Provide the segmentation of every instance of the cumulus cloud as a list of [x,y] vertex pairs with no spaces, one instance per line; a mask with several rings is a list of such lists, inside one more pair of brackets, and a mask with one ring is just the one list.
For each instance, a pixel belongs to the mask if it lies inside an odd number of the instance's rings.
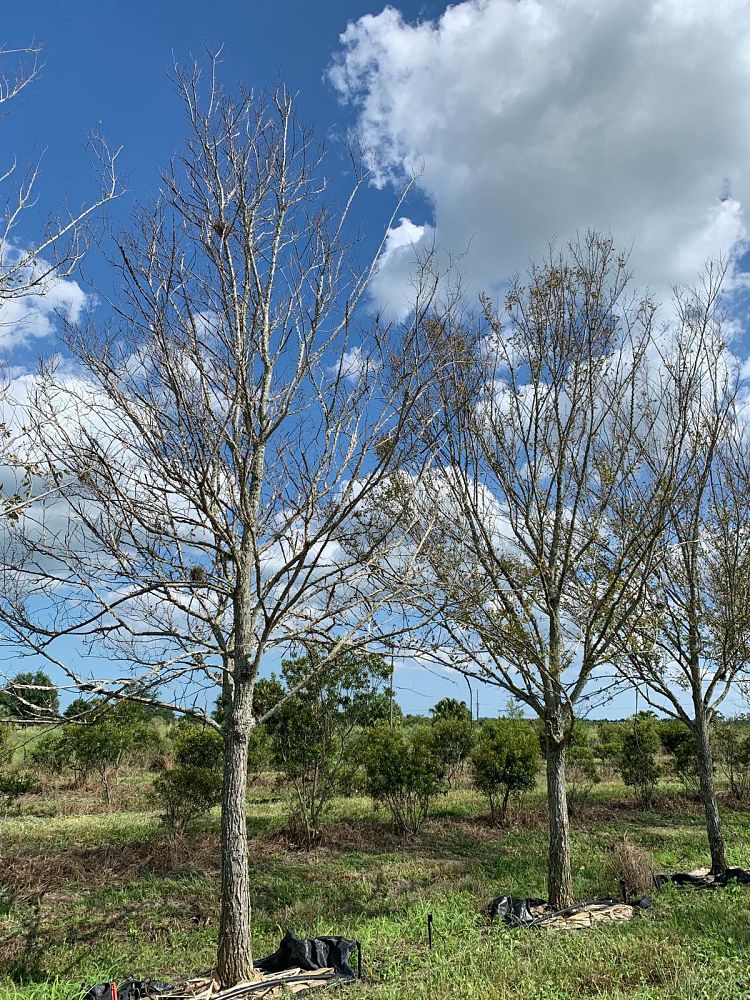
[[[22,284],[32,284],[36,278],[38,286],[34,293],[0,299],[0,349],[6,354],[14,348],[26,345],[33,341],[50,337],[54,333],[58,316],[75,323],[78,320],[89,301],[89,297],[75,280],[59,277],[52,266],[40,259],[23,269],[20,277]],[[5,256],[11,262],[20,255],[20,251],[5,249]]]
[[707,257],[744,248],[750,199],[750,6],[743,0],[553,0],[466,0],[448,8],[438,20],[411,24],[393,7],[350,23],[328,76],[342,97],[356,105],[358,138],[370,152],[379,185],[413,176],[434,210],[433,220],[402,220],[392,234],[374,292],[378,306],[390,300],[398,310],[408,292],[414,246],[434,231],[441,247],[462,255],[461,270],[470,289],[492,289],[542,254],[550,238],[566,241],[589,227],[611,234],[630,256],[639,283],[664,299],[674,283],[692,282]]
[[416,262],[432,247],[434,240],[434,228],[429,225],[417,225],[407,218],[401,218],[396,226],[389,228],[376,272],[370,284],[370,296],[376,310],[391,318],[402,319],[408,314],[415,300],[415,286],[414,271]]

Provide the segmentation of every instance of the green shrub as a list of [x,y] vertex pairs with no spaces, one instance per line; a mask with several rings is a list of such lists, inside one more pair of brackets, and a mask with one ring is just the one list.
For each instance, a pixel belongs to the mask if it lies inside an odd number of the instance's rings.
[[566,750],[566,776],[568,807],[570,816],[582,815],[587,805],[594,787],[601,779],[591,746],[588,727],[576,723]]
[[14,772],[8,773],[0,773],[0,813],[7,813],[15,807],[22,796],[36,789],[36,782],[31,775]]
[[210,728],[203,728],[193,724],[179,724],[174,739],[174,766],[160,773],[154,783],[154,797],[161,809],[161,819],[173,842],[187,834],[196,823],[221,801],[223,766],[223,740],[221,734]]
[[471,755],[475,787],[488,797],[492,821],[505,824],[510,797],[520,795],[523,791],[533,788],[541,762],[538,733],[532,725],[521,719],[497,719],[483,723],[477,744]]
[[248,750],[248,781],[250,782],[269,769],[272,763],[273,753],[272,741],[266,728],[261,725],[254,728],[250,738]]
[[215,771],[223,769],[223,739],[220,733],[213,728],[203,726],[198,723],[184,721],[177,726],[173,734],[174,748],[174,757],[176,766],[188,769]]
[[432,723],[431,735],[434,752],[444,768],[447,782],[450,786],[461,773],[465,763],[468,759],[475,744],[477,728],[470,720],[460,718],[443,717]]
[[656,756],[661,747],[658,721],[652,715],[643,713],[634,719],[625,732],[620,759],[620,770],[623,781],[626,785],[635,789],[639,803],[646,809],[651,805],[660,773],[656,760]]
[[356,752],[358,732],[371,721],[371,711],[379,712],[382,706],[377,696],[389,670],[382,658],[375,655],[345,653],[316,669],[315,658],[319,653],[313,652],[308,655],[284,660],[282,664],[284,691],[296,691],[268,720],[266,725],[270,734],[273,759],[291,792],[289,828],[294,839],[309,848],[320,839],[323,817],[334,795],[351,787],[358,764]]
[[35,789],[37,783],[30,775],[21,773],[13,768],[13,749],[10,730],[8,726],[0,726],[0,814],[4,815],[10,812],[17,804],[20,797]]
[[366,789],[373,799],[384,804],[388,810],[395,826],[402,833],[413,836],[417,835],[427,817],[430,804],[436,795],[444,790],[445,766],[436,753],[431,726],[416,729],[409,739],[402,729],[380,724],[362,735],[361,754],[366,777]]
[[430,711],[434,723],[445,720],[455,720],[467,722],[472,722],[472,716],[471,709],[464,702],[454,698],[449,697],[442,699],[436,703]]
[[721,719],[714,724],[712,742],[715,762],[724,775],[729,785],[730,794],[736,799],[743,799],[750,795],[750,734],[748,734],[744,719]]
[[699,779],[698,744],[694,733],[684,722],[674,719],[661,722],[659,731],[662,747],[667,755],[671,758],[675,772],[687,790],[695,793],[698,789]]
[[622,747],[627,725],[623,722],[602,721],[596,725],[596,741],[591,750],[599,761],[600,767],[608,778],[614,778],[619,772],[619,763],[622,752]]
[[30,753],[31,762],[39,776],[71,774],[77,788],[86,785],[92,776],[98,777],[106,795],[108,806],[112,805],[120,771],[123,766],[130,764],[144,764],[148,766],[163,747],[163,740],[139,705],[123,701],[113,706],[101,702],[98,707],[91,702],[86,717],[91,720],[83,724],[70,722],[45,734],[36,741]]
[[47,779],[51,776],[61,776],[70,765],[72,755],[68,737],[68,726],[43,733],[33,744],[29,753],[29,758],[32,768],[36,773],[43,785],[47,783]]

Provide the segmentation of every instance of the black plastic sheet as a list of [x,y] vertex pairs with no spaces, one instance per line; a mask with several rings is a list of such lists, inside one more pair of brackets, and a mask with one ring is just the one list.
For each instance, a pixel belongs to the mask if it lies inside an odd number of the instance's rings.
[[[338,979],[353,979],[358,978],[350,964],[351,953],[358,947],[357,942],[342,937],[328,936],[313,938],[299,938],[288,928],[276,951],[271,955],[254,963],[254,968],[264,973],[279,973],[295,968],[310,972],[331,967]],[[174,991],[175,987],[156,981],[140,981],[129,978],[117,987],[117,1000],[149,1000]],[[81,1000],[115,1000],[111,983],[104,982],[87,988]]]
[[[553,918],[576,914],[591,907],[612,906],[622,903],[624,901],[608,897],[589,899],[555,911],[546,900],[532,897],[526,898],[503,895],[492,900],[487,909],[491,920],[501,918],[506,925],[529,927],[540,926]],[[645,896],[639,899],[633,899],[626,901],[629,906],[645,909],[651,906],[651,897]]]
[[500,918],[507,924],[513,926],[529,926],[537,917],[532,911],[532,907],[535,909],[541,907],[548,908],[547,900],[535,898],[523,898],[506,895],[502,895],[492,900],[488,907],[490,919]]
[[697,889],[715,889],[724,887],[732,883],[748,885],[750,881],[750,870],[738,868],[729,868],[716,875],[710,873],[703,875],[688,873],[660,874],[655,877],[656,886],[660,886],[670,883],[682,886],[687,886]]
[[299,938],[288,929],[275,953],[254,963],[255,968],[266,973],[273,973],[296,967],[306,971],[313,971],[324,968],[333,968],[338,976],[354,979],[356,975],[349,962],[357,942],[342,937],[326,936],[314,938]]
[[[117,1000],[150,1000],[157,997],[161,994],[173,992],[174,987],[168,984],[153,980],[145,981],[128,978],[116,987],[117,991]],[[111,982],[104,982],[88,988],[84,994],[82,1000],[113,1000],[114,996]]]

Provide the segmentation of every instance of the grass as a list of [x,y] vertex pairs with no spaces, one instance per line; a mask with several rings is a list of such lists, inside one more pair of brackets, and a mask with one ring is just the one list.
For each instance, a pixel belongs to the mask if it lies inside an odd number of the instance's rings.
[[[308,854],[294,849],[284,838],[285,805],[266,790],[251,794],[249,823],[254,889],[254,946],[257,956],[272,951],[286,926],[302,934],[337,933],[362,940],[366,980],[346,993],[354,1000],[420,1000],[534,998],[549,1000],[567,998],[727,1000],[750,995],[750,887],[732,887],[712,893],[667,887],[656,895],[653,907],[626,925],[566,934],[546,934],[487,925],[483,909],[496,894],[544,895],[546,842],[542,799],[527,800],[512,830],[490,828],[483,801],[465,788],[439,800],[419,838],[405,842],[390,831],[385,816],[360,797],[335,800],[323,845]],[[97,810],[97,797],[58,789],[41,801],[30,796],[21,814],[3,822],[3,869],[0,878],[0,998],[16,1000],[71,1000],[80,994],[80,983],[129,976],[171,979],[210,969],[214,955],[218,901],[218,816],[213,815],[176,864],[171,864],[155,815],[145,810],[141,784],[131,813],[124,808],[130,787],[121,788],[122,806],[111,814]],[[576,893],[581,898],[606,892],[607,857],[615,840],[623,835],[653,852],[661,869],[696,868],[707,860],[699,805],[669,789],[651,812],[637,810],[621,785],[599,785],[588,811],[574,826],[573,858]],[[750,867],[750,812],[724,809],[732,863]],[[427,913],[434,914],[434,949],[427,948]]]

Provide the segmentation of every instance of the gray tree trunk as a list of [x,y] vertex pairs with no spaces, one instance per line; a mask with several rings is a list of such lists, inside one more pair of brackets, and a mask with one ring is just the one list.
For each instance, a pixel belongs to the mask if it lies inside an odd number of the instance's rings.
[[695,733],[697,738],[700,788],[700,793],[704,808],[711,859],[711,871],[716,874],[723,872],[728,867],[724,837],[715,784],[713,762],[708,721],[703,711],[696,711]]
[[550,904],[557,909],[568,906],[573,902],[572,893],[570,842],[565,766],[565,747],[563,741],[551,736],[548,730],[546,742],[548,812],[549,832],[548,893]]
[[252,966],[250,881],[248,865],[249,857],[246,820],[247,763],[249,742],[252,727],[252,689],[249,684],[236,681],[231,716],[224,724],[224,766],[221,823],[221,907],[217,959],[218,976],[223,986],[228,987],[252,977]]

